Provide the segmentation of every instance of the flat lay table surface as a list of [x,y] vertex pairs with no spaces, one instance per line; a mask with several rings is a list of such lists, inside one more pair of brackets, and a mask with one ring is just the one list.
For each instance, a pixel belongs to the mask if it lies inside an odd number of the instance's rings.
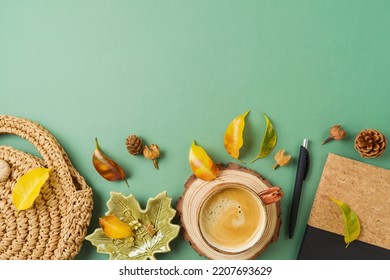
[[[73,164],[93,190],[94,207],[88,235],[98,227],[98,219],[106,213],[111,191],[135,196],[143,208],[149,199],[164,191],[171,197],[173,208],[184,191],[184,184],[192,173],[188,161],[189,150],[194,139],[218,163],[234,162],[259,173],[271,183],[283,189],[282,222],[279,237],[258,259],[296,259],[310,211],[328,153],[333,153],[388,169],[390,165],[390,151],[375,159],[361,158],[354,146],[354,137],[363,129],[373,128],[390,137],[389,113],[390,81],[390,2],[386,1],[269,1],[193,0],[183,1],[41,1],[0,1],[0,114],[17,116],[38,122],[56,137],[68,154]],[[304,138],[309,140],[310,169],[303,187],[295,232],[291,240],[288,236],[288,221],[299,150]],[[123,182],[108,182],[99,175],[92,164],[92,155],[97,137],[101,148],[125,169],[130,188]],[[241,161],[232,158],[224,149],[223,135],[230,121],[248,110]],[[155,169],[151,161],[139,156],[130,155],[126,150],[125,139],[132,134],[140,136],[149,144],[160,146],[159,169]],[[170,244],[171,252],[156,255],[156,259],[203,260],[184,239],[182,232]],[[275,149],[265,158],[249,163],[258,152],[265,129],[264,112],[272,122],[278,137]],[[108,255],[99,253],[89,241],[85,240],[76,259],[108,259]],[[16,136],[0,136],[0,145],[10,145],[34,154],[34,147]],[[347,133],[346,138],[321,145],[334,124],[340,124]],[[273,170],[275,152],[282,149],[293,156],[289,165]],[[172,223],[181,224],[177,215]]]

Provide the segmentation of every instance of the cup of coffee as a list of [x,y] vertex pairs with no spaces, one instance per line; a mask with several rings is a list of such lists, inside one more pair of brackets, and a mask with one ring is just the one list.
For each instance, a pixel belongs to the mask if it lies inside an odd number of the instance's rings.
[[247,250],[256,244],[261,238],[264,233],[267,223],[266,205],[279,201],[283,196],[282,188],[276,187],[269,188],[259,194],[248,187],[237,183],[226,183],[217,186],[208,194],[201,205],[198,218],[199,228],[203,238],[211,247],[218,251],[229,254],[236,254]]

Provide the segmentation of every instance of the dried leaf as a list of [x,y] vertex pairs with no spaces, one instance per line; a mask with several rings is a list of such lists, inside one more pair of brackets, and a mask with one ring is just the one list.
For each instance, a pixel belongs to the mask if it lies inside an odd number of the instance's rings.
[[96,146],[95,150],[93,154],[93,164],[98,173],[104,178],[109,181],[113,181],[124,180],[127,186],[129,187],[129,185],[126,179],[124,178],[126,177],[124,169],[117,163],[111,159],[102,152],[98,143],[97,137],[96,139],[95,137]]
[[48,179],[49,177],[49,169],[45,168],[34,168],[29,171],[19,178],[14,187],[12,191],[12,200],[14,205],[17,210],[24,210],[30,208],[33,204],[35,200],[38,196],[40,192],[41,188]]
[[115,216],[113,215],[109,215],[98,219],[99,223],[103,231],[107,237],[119,239],[123,238],[127,238],[133,236],[134,234],[132,230],[129,225],[123,222]]
[[97,247],[97,251],[101,253],[105,253],[110,255],[110,259],[121,260],[127,259],[136,260],[155,259],[155,253],[162,253],[170,251],[169,243],[179,235],[180,225],[170,223],[176,214],[176,210],[171,207],[172,198],[168,197],[165,191],[153,198],[148,200],[146,210],[141,209],[140,205],[133,195],[125,197],[123,194],[111,192],[111,197],[107,204],[109,210],[105,215],[113,215],[120,218],[124,222],[129,224],[135,221],[145,224],[148,222],[154,227],[157,232],[152,236],[149,235],[142,225],[138,230],[142,230],[146,233],[139,236],[137,229],[134,236],[123,239],[113,239],[106,236],[99,227],[91,234],[86,237],[93,245]]
[[263,158],[270,154],[272,150],[273,150],[276,144],[277,138],[276,132],[273,126],[273,125],[267,116],[263,113],[264,116],[266,121],[266,128],[262,143],[260,147],[260,150],[258,154],[251,162],[251,163],[255,161],[260,158]]
[[360,233],[360,222],[358,217],[354,211],[352,211],[350,207],[345,203],[334,198],[329,198],[334,202],[340,207],[344,221],[345,227],[344,236],[344,240],[346,244],[346,248],[353,241],[357,239],[359,237]]
[[219,169],[212,159],[209,156],[204,149],[200,146],[195,144],[194,140],[190,148],[189,157],[189,163],[192,170],[195,176],[201,179],[208,181],[214,180],[217,176],[219,172]]
[[240,150],[244,143],[243,138],[243,132],[245,125],[245,118],[249,112],[250,111],[248,111],[243,114],[235,118],[228,126],[225,132],[224,137],[224,146],[227,153],[231,155],[233,158],[238,159]]

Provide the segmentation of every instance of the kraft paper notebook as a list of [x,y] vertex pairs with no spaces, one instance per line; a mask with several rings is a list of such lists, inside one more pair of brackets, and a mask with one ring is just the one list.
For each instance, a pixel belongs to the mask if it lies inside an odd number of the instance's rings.
[[[322,175],[315,197],[299,253],[297,259],[346,259],[350,260],[357,259],[369,260],[374,259],[390,259],[390,170],[388,170],[333,154],[329,154],[324,167]],[[359,238],[353,242],[346,248],[344,241],[344,221],[339,207],[327,197],[333,197],[346,203],[358,215],[361,226],[361,232]]]

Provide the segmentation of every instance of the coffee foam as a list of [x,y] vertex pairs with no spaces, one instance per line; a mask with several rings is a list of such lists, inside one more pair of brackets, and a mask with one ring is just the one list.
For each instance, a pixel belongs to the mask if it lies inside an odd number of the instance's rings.
[[223,223],[227,227],[238,227],[242,226],[245,222],[245,216],[242,211],[240,203],[234,200],[228,198],[224,198],[218,203],[210,204],[207,209],[206,213],[207,217],[205,217],[209,223]]
[[261,217],[263,211],[260,203],[255,194],[238,187],[228,186],[216,192],[204,202],[200,216],[200,226],[207,241],[215,247],[227,250],[239,251],[250,243],[258,236]]

